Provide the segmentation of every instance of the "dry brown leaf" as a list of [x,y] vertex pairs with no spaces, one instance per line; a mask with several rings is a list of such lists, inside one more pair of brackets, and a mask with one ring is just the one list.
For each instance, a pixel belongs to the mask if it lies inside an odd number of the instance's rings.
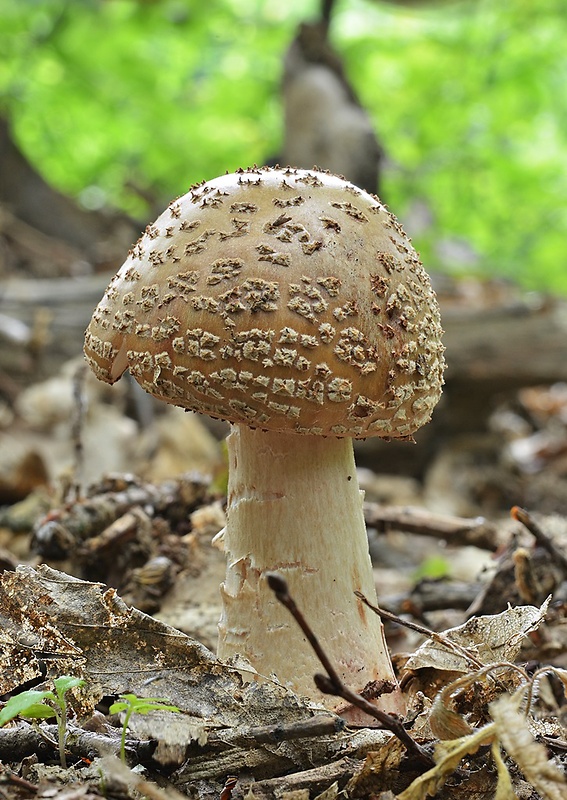
[[338,782],[335,781],[326,789],[317,796],[314,800],[336,800],[339,791]]
[[526,778],[545,800],[564,800],[567,795],[567,782],[564,776],[550,760],[546,748],[535,741],[529,729],[527,719],[519,708],[525,693],[521,690],[512,695],[503,695],[490,704],[489,708],[500,741],[510,757],[517,763]]
[[[548,600],[539,608],[532,606],[522,606],[511,608],[497,615],[473,617],[463,625],[444,631],[443,636],[461,648],[468,650],[474,658],[485,664],[514,660],[526,636],[540,626],[544,619],[548,604]],[[404,666],[405,671],[428,668],[465,673],[470,672],[470,663],[465,656],[438,641],[428,640],[408,660]]]
[[[484,667],[483,669],[460,676],[445,686],[437,693],[431,708],[429,720],[430,728],[434,736],[442,740],[456,739],[470,734],[474,731],[463,716],[454,710],[454,701],[459,694],[469,689],[475,684],[475,700],[468,704],[467,712],[477,712],[479,708],[486,706],[496,695],[501,693],[503,684],[510,684],[512,677],[517,681],[527,681],[527,675],[523,669],[511,663],[497,663]],[[498,684],[493,682],[489,688],[485,683],[490,674],[498,679]]]
[[0,583],[0,694],[4,695],[22,685],[43,676],[42,663],[49,660],[57,665],[54,677],[66,674],[71,674],[77,677],[84,677],[85,657],[72,639],[52,623],[48,607],[50,603],[49,596],[45,591],[39,591],[30,597],[13,589],[15,572],[5,572]]
[[394,785],[399,772],[399,766],[406,753],[405,749],[399,740],[393,737],[385,744],[378,749],[368,752],[363,767],[353,777],[347,786],[346,791],[349,797],[358,798],[376,794]]
[[309,800],[309,789],[298,789],[293,791],[284,792],[282,795],[282,800]]
[[436,695],[430,714],[429,723],[431,731],[436,738],[443,740],[451,740],[465,736],[472,733],[472,729],[463,716],[450,708],[445,698],[444,692],[442,691]]
[[494,800],[517,800],[517,796],[513,788],[510,775],[504,761],[497,741],[494,741],[491,748],[492,756],[497,769],[498,779]]
[[415,780],[398,796],[397,800],[424,800],[438,791],[458,766],[459,762],[467,755],[471,755],[477,752],[480,746],[491,742],[495,735],[495,725],[491,724],[480,729],[473,734],[461,738],[440,743],[435,747],[435,755],[436,765]]

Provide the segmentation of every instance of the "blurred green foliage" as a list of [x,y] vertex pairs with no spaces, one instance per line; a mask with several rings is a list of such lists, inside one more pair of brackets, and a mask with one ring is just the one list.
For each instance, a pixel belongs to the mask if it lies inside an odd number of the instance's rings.
[[440,580],[449,577],[451,572],[450,562],[441,555],[433,554],[425,559],[413,573],[412,578],[416,584],[423,580]]
[[[408,226],[427,266],[460,274],[477,273],[514,279],[529,289],[544,289],[567,294],[566,234],[567,230],[567,17],[563,0],[470,0],[409,6],[375,0],[337,0],[331,33],[351,79],[375,122],[389,159],[383,182],[385,200]],[[0,0],[0,112],[9,115],[19,144],[48,180],[92,208],[111,203],[142,218],[151,212],[141,198],[149,191],[158,208],[192,183],[277,154],[283,126],[279,90],[283,54],[299,21],[316,15],[319,3],[315,0]]]

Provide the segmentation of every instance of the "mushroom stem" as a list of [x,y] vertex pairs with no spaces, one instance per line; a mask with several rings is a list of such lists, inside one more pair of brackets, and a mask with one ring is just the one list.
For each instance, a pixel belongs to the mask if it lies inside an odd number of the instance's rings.
[[[291,593],[346,685],[360,692],[370,681],[395,680],[380,621],[354,594],[357,590],[370,599],[376,595],[351,438],[330,438],[254,430],[242,425],[234,425],[227,441],[229,457],[228,520],[223,541],[227,559],[227,575],[222,587],[223,611],[219,626],[219,657],[226,658],[239,654],[247,658],[260,675],[274,674],[298,694],[311,696],[338,711],[343,701],[318,694],[312,676],[322,669],[304,636],[269,588],[264,576],[269,572],[279,572],[287,582]],[[376,703],[386,711],[401,711],[401,698],[398,691],[380,697]]]

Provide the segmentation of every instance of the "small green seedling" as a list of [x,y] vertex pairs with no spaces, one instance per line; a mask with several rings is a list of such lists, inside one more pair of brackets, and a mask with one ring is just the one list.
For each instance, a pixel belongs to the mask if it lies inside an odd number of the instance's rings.
[[125,749],[126,737],[128,726],[131,717],[133,713],[146,714],[156,710],[163,710],[173,712],[180,712],[179,708],[173,705],[169,705],[166,698],[159,698],[153,697],[141,698],[133,694],[121,694],[119,700],[111,705],[108,712],[112,714],[117,713],[126,712],[123,721],[120,752],[122,762],[126,763],[126,753]]
[[58,729],[58,738],[60,762],[63,768],[66,768],[65,744],[67,717],[67,704],[65,696],[70,689],[84,685],[84,681],[78,678],[70,676],[62,676],[53,680],[55,692],[50,691],[28,690],[10,698],[0,713],[0,728],[17,716],[28,719],[43,719],[56,718]]

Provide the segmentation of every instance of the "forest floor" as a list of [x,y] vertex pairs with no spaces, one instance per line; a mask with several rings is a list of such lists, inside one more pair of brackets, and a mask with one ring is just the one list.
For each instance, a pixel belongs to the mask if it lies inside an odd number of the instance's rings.
[[[25,690],[53,690],[53,680],[67,675],[82,679],[84,686],[69,690],[65,769],[61,766],[54,720],[30,721],[22,712],[0,730],[0,793],[6,797],[177,797],[177,792],[202,797],[306,797],[450,798],[566,798],[567,570],[567,389],[563,384],[519,390],[512,403],[493,409],[486,431],[446,441],[419,478],[373,470],[368,452],[359,471],[381,609],[389,613],[385,627],[409,708],[404,726],[419,750],[408,752],[404,743],[369,719],[367,728],[352,728],[276,683],[244,685],[234,666],[218,664],[214,655],[225,556],[210,543],[225,524],[225,471],[221,429],[174,409],[145,409],[151,420],[140,427],[140,400],[99,386],[85,372],[79,360],[64,364],[57,376],[24,386],[4,412],[10,423],[2,431],[0,537],[2,615],[0,690],[5,701]],[[134,713],[127,723],[126,766],[119,758],[124,711],[111,713],[109,707],[124,695],[162,698],[180,712]],[[526,495],[540,502],[523,510]]]

